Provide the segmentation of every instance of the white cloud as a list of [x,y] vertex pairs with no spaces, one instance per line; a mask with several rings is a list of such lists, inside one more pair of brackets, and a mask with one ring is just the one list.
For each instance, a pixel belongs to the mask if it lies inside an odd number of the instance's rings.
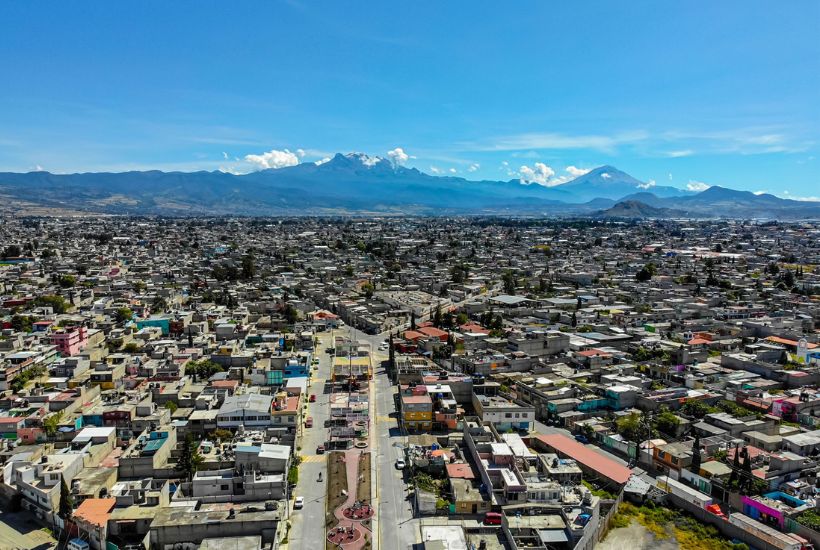
[[411,157],[400,147],[396,147],[396,148],[392,150],[387,152],[388,158],[396,165],[401,165],[408,161]]
[[229,157],[228,153],[223,151],[222,153],[223,159],[228,160],[229,158]]
[[300,148],[296,150],[296,154],[299,158],[303,158],[305,155],[306,154],[304,150]]
[[644,190],[650,189],[651,188],[655,186],[656,184],[655,180],[651,180],[647,182],[637,185],[637,188]]
[[703,191],[708,189],[712,186],[700,181],[690,180],[686,187],[688,191],[698,192]]
[[606,179],[610,179],[611,177],[612,176],[608,173],[605,172],[601,174],[601,178]]
[[672,173],[669,173],[668,176],[669,181],[672,181],[673,180],[673,176]]
[[593,149],[605,152],[612,152],[620,145],[640,142],[649,138],[649,134],[644,131],[635,131],[631,132],[623,132],[613,135],[570,135],[554,133],[528,133],[502,137],[482,143],[468,143],[464,144],[466,150],[501,151],[532,150],[555,149],[567,150],[572,149]]
[[476,163],[472,163],[467,169],[468,172],[476,172],[479,168],[480,170],[480,164]]
[[694,154],[694,151],[690,149],[686,149],[680,150],[669,151],[664,155],[671,158],[678,158],[690,156]]
[[797,196],[791,195],[788,190],[784,190],[782,194],[786,198],[791,200],[807,202],[820,202],[820,197],[814,196]]
[[329,157],[325,157],[317,161],[315,161],[315,163],[317,166],[321,165],[330,161],[332,159]]
[[277,150],[272,150],[258,155],[250,154],[245,156],[244,160],[252,164],[259,170],[268,169],[277,169],[290,166],[294,166],[299,164],[299,160],[298,155],[286,149],[281,151]]
[[430,165],[430,171],[434,174],[442,174],[444,171],[441,169],[435,166]]
[[578,177],[586,174],[592,170],[590,169],[579,168],[571,165],[564,169],[573,177]]
[[44,168],[40,165],[39,164],[35,166],[35,171],[39,172],[44,171]]
[[457,170],[455,168],[451,168],[447,171],[449,171],[449,173],[453,174],[457,173]]
[[540,185],[548,186],[552,185],[549,181],[555,174],[554,170],[545,164],[537,161],[532,167],[524,165],[519,168],[519,176],[522,183],[536,183]]
[[762,195],[767,193],[767,191],[765,190],[760,190],[752,192],[754,193],[752,194],[756,195]]

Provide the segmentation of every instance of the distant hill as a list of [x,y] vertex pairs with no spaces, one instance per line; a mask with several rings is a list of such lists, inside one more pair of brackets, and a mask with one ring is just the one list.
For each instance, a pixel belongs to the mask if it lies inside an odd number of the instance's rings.
[[679,217],[686,217],[684,212],[667,208],[657,208],[636,200],[626,200],[617,203],[610,208],[594,213],[595,217],[604,218],[653,218],[657,219]]
[[52,174],[48,172],[0,173],[0,194],[8,210],[13,201],[48,208],[119,214],[198,215],[258,215],[385,214],[453,215],[466,214],[532,215],[589,215],[611,207],[626,197],[649,207],[675,209],[692,216],[723,215],[732,217],[820,218],[820,203],[807,203],[714,187],[696,194],[675,188],[646,184],[611,166],[599,167],[565,184],[551,187],[517,181],[472,181],[458,177],[441,177],[397,165],[388,160],[359,153],[337,154],[327,162],[311,163],[238,175],[219,171],[180,172],[140,171],[113,173]]

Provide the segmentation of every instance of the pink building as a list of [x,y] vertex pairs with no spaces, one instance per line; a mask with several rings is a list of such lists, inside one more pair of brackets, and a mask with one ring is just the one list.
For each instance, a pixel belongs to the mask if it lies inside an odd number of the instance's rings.
[[51,341],[57,348],[62,357],[78,355],[84,349],[88,341],[87,329],[83,326],[76,326],[61,329],[51,334]]

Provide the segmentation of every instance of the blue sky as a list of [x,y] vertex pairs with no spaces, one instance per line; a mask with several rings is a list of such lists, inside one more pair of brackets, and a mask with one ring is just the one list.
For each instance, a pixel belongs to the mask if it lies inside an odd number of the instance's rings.
[[554,186],[585,169],[609,163],[643,180],[681,187],[717,185],[794,197],[820,197],[820,3],[814,0],[781,2],[730,1],[668,2],[654,0],[621,2],[151,2],[5,2],[0,19],[0,170],[27,171],[38,167],[55,172],[150,169],[242,171],[319,160],[335,152],[360,151],[393,158],[427,172],[452,173],[473,179],[525,178]]

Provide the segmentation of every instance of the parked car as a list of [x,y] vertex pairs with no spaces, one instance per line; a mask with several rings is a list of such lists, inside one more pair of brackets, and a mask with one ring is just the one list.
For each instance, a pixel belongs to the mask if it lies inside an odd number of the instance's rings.
[[484,517],[484,525],[501,525],[502,521],[502,514],[495,512],[487,512]]
[[317,446],[316,451],[317,454],[324,454],[325,450],[325,448],[323,444],[321,444]]
[[403,470],[406,466],[406,462],[402,459],[400,458],[396,460],[395,465],[396,469],[401,470]]
[[299,496],[295,498],[294,503],[294,509],[299,509],[303,508],[304,502],[304,497],[300,496]]
[[311,394],[309,400],[311,403],[316,401],[316,396],[315,394]]
[[306,428],[310,428],[313,427],[313,418],[311,417],[307,417],[305,421],[305,426]]
[[575,440],[579,442],[584,444],[588,444],[589,442],[588,438],[585,435],[581,434],[577,434],[579,435],[575,435]]

